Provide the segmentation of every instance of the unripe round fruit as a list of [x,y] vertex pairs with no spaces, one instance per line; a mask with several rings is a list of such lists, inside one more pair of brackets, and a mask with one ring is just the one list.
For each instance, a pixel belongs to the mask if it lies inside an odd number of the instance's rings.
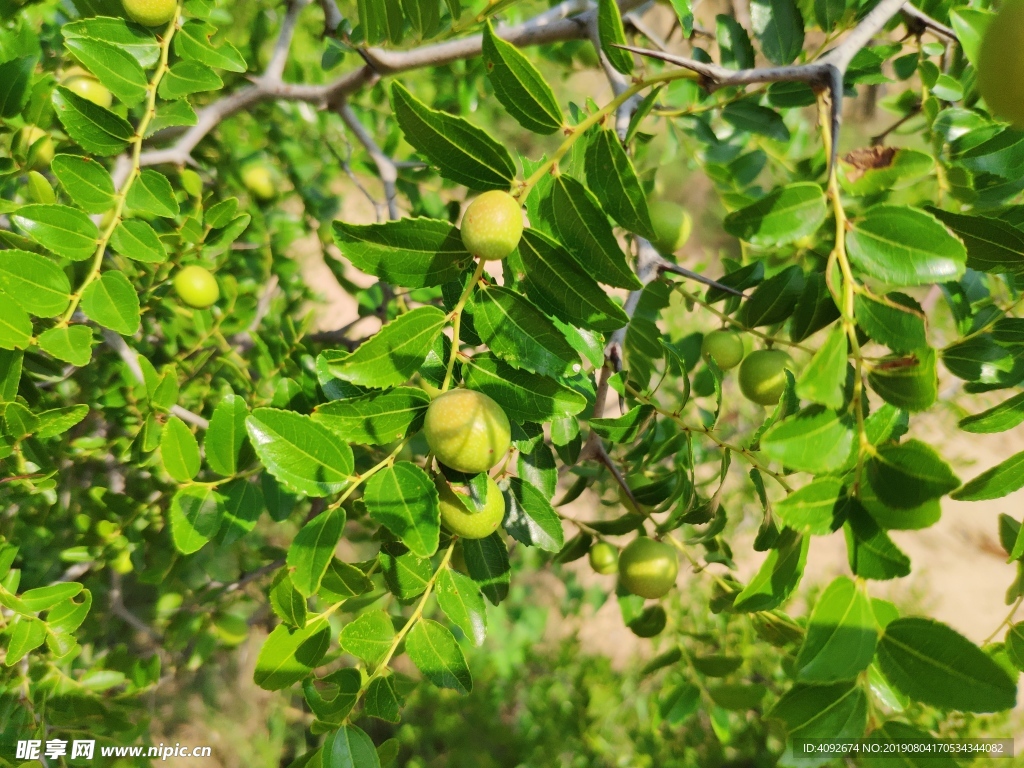
[[518,202],[508,193],[495,190],[482,193],[467,208],[461,224],[461,237],[466,248],[474,256],[482,260],[497,260],[504,259],[517,247],[523,232],[523,221],[522,212]]
[[39,171],[48,168],[54,156],[54,148],[52,140],[48,133],[40,127],[33,125],[28,125],[20,130],[15,140],[16,145],[24,155],[28,156],[34,145],[39,142],[34,154],[29,163],[29,169]]
[[680,206],[674,202],[663,200],[649,201],[649,209],[655,235],[655,239],[651,242],[659,252],[666,254],[671,254],[680,249],[688,240],[692,230],[692,220],[689,214]]
[[494,480],[488,476],[483,510],[475,512],[471,501],[461,493],[457,492],[441,477],[437,481],[441,521],[450,532],[467,539],[482,539],[494,532],[502,522],[505,512],[505,501],[501,491]]
[[990,21],[980,47],[977,71],[979,89],[986,103],[993,114],[1012,123],[1015,127],[1024,129],[1024,54],[1024,0],[1006,0],[996,17]]
[[439,462],[457,471],[473,474],[489,471],[508,451],[511,441],[511,430],[508,418],[495,401],[482,393],[460,388],[446,392],[431,401],[424,419],[424,434],[430,449]]
[[112,96],[109,90],[95,78],[83,75],[69,78],[64,81],[63,85],[76,94],[103,108],[109,109],[112,104]]
[[276,196],[277,191],[272,173],[267,165],[260,163],[251,163],[242,170],[242,181],[249,192],[259,199],[264,201],[272,199]]
[[590,549],[588,555],[591,567],[598,573],[607,575],[617,571],[619,554],[617,548],[606,542],[597,542]]
[[175,290],[183,302],[192,308],[203,309],[209,307],[219,299],[220,293],[219,287],[215,278],[207,269],[196,265],[183,267],[176,275],[173,282]]
[[715,330],[705,335],[702,342],[701,353],[705,361],[712,357],[721,370],[730,370],[740,363],[744,356],[745,351],[742,337],[738,332],[729,330]]
[[773,350],[757,350],[751,353],[743,360],[739,370],[739,384],[742,392],[749,400],[762,405],[769,406],[777,404],[785,388],[787,380],[784,369],[794,370],[793,360],[785,351]]
[[674,585],[678,572],[678,560],[675,552],[670,545],[645,537],[640,537],[631,542],[620,554],[618,567],[620,583],[630,593],[650,599],[662,598]]
[[167,24],[174,18],[177,7],[176,0],[123,0],[124,9],[130,18],[140,24],[151,27],[162,26]]

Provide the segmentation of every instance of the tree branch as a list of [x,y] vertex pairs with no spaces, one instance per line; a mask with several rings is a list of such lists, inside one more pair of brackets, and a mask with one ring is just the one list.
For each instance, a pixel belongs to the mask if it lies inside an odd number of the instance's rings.
[[281,80],[289,53],[298,17],[301,12],[311,0],[291,0],[284,18],[270,59],[262,77],[275,80]]
[[383,152],[372,136],[363,125],[346,100],[341,105],[337,111],[346,125],[364,147],[376,166],[384,188],[388,215],[391,220],[399,219],[399,213],[396,200],[397,169],[392,159]]
[[[242,110],[269,99],[298,100],[326,106],[336,105],[382,75],[394,74],[429,66],[439,66],[458,60],[479,56],[482,49],[482,36],[478,34],[405,51],[391,51],[375,47],[361,49],[367,64],[323,85],[289,84],[268,70],[251,84],[206,106],[197,113],[197,124],[189,128],[168,148],[146,152],[141,155],[141,166],[164,164],[182,165],[191,161],[191,152],[221,121]],[[588,21],[597,14],[586,0],[567,0],[559,5],[522,24],[497,30],[498,36],[519,47],[523,47],[586,38]],[[627,11],[641,4],[643,0],[619,0],[622,10]]]

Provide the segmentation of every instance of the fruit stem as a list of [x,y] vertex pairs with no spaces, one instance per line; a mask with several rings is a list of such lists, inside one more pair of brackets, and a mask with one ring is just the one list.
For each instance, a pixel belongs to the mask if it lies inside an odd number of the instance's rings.
[[445,376],[441,389],[442,394],[450,388],[454,368],[454,364],[458,351],[460,340],[461,317],[468,300],[483,274],[485,264],[484,260],[479,260],[473,275],[463,292],[451,315],[453,321],[452,330],[452,343]]
[[92,282],[99,277],[107,245],[114,231],[121,222],[127,195],[139,175],[142,144],[149,125],[155,115],[155,108],[158,86],[168,70],[169,49],[180,19],[181,7],[179,3],[161,41],[159,62],[149,86],[145,109],[131,141],[133,145],[130,172],[115,197],[115,205],[111,219],[98,240],[96,249],[90,269],[79,288],[72,296],[68,307],[55,327],[66,327],[77,309],[85,291]]
[[433,591],[437,579],[441,571],[448,567],[457,539],[453,538],[445,552],[439,565],[427,583],[425,589],[414,610],[400,631],[395,636],[385,656],[358,691],[351,710],[343,723],[348,723],[352,712],[358,704],[374,680],[382,677],[399,646],[417,621],[421,618],[428,600]]

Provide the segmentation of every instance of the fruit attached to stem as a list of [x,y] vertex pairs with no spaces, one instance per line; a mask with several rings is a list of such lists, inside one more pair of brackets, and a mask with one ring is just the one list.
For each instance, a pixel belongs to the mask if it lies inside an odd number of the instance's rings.
[[28,170],[42,171],[49,167],[54,155],[54,146],[51,138],[46,131],[36,125],[28,125],[21,129],[16,136],[14,141],[15,149],[19,156],[26,158]]
[[110,108],[112,104],[112,94],[100,81],[84,70],[78,69],[75,73],[65,77],[63,85],[76,94],[93,103],[106,109]]
[[496,190],[481,193],[468,207],[461,223],[461,237],[466,248],[474,256],[482,260],[500,260],[505,258],[517,247],[523,232],[523,219],[519,203],[508,193]]
[[124,9],[130,18],[139,24],[150,27],[154,27],[166,25],[174,18],[177,7],[176,0],[123,0]]
[[502,522],[505,512],[505,501],[502,493],[494,480],[488,476],[486,480],[486,490],[483,501],[483,509],[478,511],[468,493],[454,488],[444,478],[439,476],[436,482],[438,489],[441,521],[450,532],[467,539],[480,539],[488,536],[495,531]]
[[655,238],[652,243],[658,251],[665,255],[669,255],[679,250],[688,240],[692,230],[692,220],[688,212],[676,203],[665,200],[656,200],[650,202],[648,206],[655,234]]
[[203,267],[196,265],[190,265],[180,269],[173,281],[175,290],[182,301],[189,306],[198,309],[203,309],[212,305],[219,299],[220,293],[218,284],[212,273]]
[[739,370],[739,383],[742,393],[750,400],[761,405],[770,406],[777,404],[785,388],[787,380],[785,370],[794,370],[794,362],[788,354],[780,350],[757,350],[751,353],[743,360]]
[[705,361],[713,357],[720,370],[728,370],[733,368],[741,362],[745,353],[742,336],[737,332],[730,330],[715,330],[705,335],[701,347],[701,354]]
[[448,391],[432,400],[427,410],[424,423],[424,433],[429,447],[439,462],[458,471],[473,474],[489,471],[505,454],[511,443],[511,430],[509,420],[499,405],[487,395],[462,388]]
[[607,575],[616,572],[618,568],[619,553],[617,548],[608,542],[599,541],[591,547],[588,554],[591,567],[598,573]]
[[265,201],[273,199],[278,194],[271,169],[265,164],[261,162],[254,162],[247,165],[242,171],[242,179],[243,183],[250,193],[260,200]]
[[674,586],[678,571],[678,559],[674,550],[670,545],[645,537],[639,537],[631,542],[620,554],[618,566],[620,583],[630,593],[651,599],[661,598]]

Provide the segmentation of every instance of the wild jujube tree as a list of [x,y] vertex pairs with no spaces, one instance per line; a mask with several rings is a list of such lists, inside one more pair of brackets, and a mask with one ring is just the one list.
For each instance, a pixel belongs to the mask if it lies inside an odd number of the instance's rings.
[[[241,9],[224,0],[0,4],[0,108],[6,148],[0,160],[0,361],[4,735],[19,738],[77,727],[85,711],[97,737],[115,744],[144,737],[147,715],[136,699],[166,675],[198,668],[245,639],[250,621],[268,625],[254,680],[302,703],[316,744],[293,765],[373,766],[395,760],[398,742],[370,739],[366,722],[397,723],[413,679],[392,667],[405,654],[426,683],[469,693],[473,678],[463,648],[485,642],[488,606],[506,599],[520,547],[547,551],[552,569],[585,557],[615,592],[626,624],[660,651],[646,667],[657,714],[672,729],[704,709],[720,729],[750,711],[780,725],[783,764],[793,764],[795,739],[840,737],[932,738],[948,717],[1012,709],[1024,656],[1024,627],[1010,614],[981,648],[947,626],[872,596],[872,581],[906,578],[912,565],[887,533],[935,524],[942,499],[993,500],[1024,486],[1021,453],[962,483],[936,447],[910,435],[917,416],[941,409],[938,376],[956,378],[964,432],[1003,433],[1024,421],[1024,320],[1016,318],[1024,264],[1024,124],[995,69],[1021,67],[1003,32],[1021,35],[1021,0],[1009,0],[998,23],[989,4],[756,0],[747,27],[725,14],[704,30],[684,0],[650,12],[640,2],[474,3],[404,0]],[[338,251],[327,263],[377,330],[309,333],[302,307],[312,294],[283,250],[309,230]],[[693,222],[668,194],[683,163],[709,180],[735,251],[700,275],[679,263]],[[778,681],[750,679],[715,637],[689,636],[672,589],[702,579],[723,638],[740,626],[776,649]],[[786,615],[815,538],[845,536],[849,571],[826,586],[805,618]],[[867,148],[842,141],[842,100],[884,83],[896,121]],[[605,104],[551,87],[547,73],[578,67],[594,50],[614,94]],[[378,224],[339,219],[335,180],[379,177]],[[753,579],[739,580],[729,539],[745,519],[759,525],[752,548],[768,554]],[[998,534],[1011,562],[1007,604],[1024,600],[1021,523],[1004,515]],[[563,511],[586,491],[604,499],[609,512],[584,521]],[[337,555],[343,538],[371,559],[348,563]],[[693,332],[668,333],[665,318],[683,312]],[[677,29],[687,56],[663,52]],[[379,281],[360,290],[351,269]]]

